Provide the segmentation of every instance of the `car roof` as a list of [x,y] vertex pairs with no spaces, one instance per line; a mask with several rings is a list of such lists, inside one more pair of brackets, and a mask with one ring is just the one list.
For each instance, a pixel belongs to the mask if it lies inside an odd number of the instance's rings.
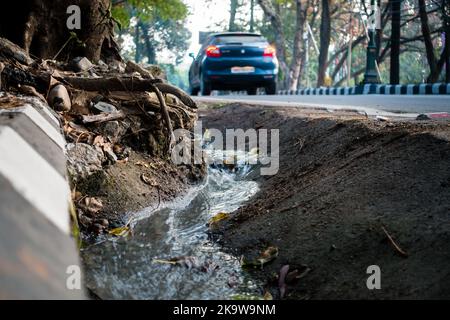
[[262,35],[260,34],[248,32],[224,32],[220,33],[215,33],[210,36],[212,37],[229,36],[257,36],[261,37]]

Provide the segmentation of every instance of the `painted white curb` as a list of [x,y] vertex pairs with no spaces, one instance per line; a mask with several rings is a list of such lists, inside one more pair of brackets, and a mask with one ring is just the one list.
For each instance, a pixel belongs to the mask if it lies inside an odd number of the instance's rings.
[[[6,178],[17,192],[63,232],[66,234],[70,233],[69,201],[70,193],[69,187],[67,181],[45,160],[19,135],[13,130],[6,126],[0,126],[0,174]],[[34,113],[28,110],[29,115]],[[48,126],[50,124],[44,119]],[[36,115],[31,117],[36,119]],[[45,127],[45,123],[40,123]]]

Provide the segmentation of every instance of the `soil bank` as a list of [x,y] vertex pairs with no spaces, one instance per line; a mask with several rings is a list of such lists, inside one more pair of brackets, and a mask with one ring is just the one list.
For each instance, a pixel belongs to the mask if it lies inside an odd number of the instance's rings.
[[[261,191],[244,206],[232,215],[232,219],[222,226],[220,236],[223,245],[236,254],[253,258],[269,245],[279,247],[279,255],[273,262],[253,271],[254,276],[265,280],[274,298],[280,298],[278,276],[283,265],[289,265],[291,270],[312,270],[307,275],[287,285],[286,299],[437,299],[450,297],[450,125],[446,122],[400,121],[379,121],[347,112],[339,113],[293,108],[277,108],[232,104],[215,108],[201,108],[200,115],[204,128],[280,129],[280,169],[277,175],[264,177],[255,174],[252,178],[261,183]],[[375,264],[381,268],[381,290],[368,290],[366,283],[369,276],[366,268]],[[388,238],[385,231],[407,256],[402,255]]]

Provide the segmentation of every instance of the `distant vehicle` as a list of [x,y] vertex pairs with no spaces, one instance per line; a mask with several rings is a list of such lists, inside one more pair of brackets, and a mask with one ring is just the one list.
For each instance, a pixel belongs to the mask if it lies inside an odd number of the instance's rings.
[[276,57],[275,50],[263,36],[254,33],[229,32],[225,33],[218,33],[208,36],[196,57],[192,52],[190,55],[194,60],[189,71],[190,94],[195,95],[200,93],[205,96],[210,95],[212,90],[224,90],[241,91],[246,90],[249,95],[255,95],[258,88],[264,88],[266,93],[272,95],[276,94],[276,80],[278,72],[278,61]]

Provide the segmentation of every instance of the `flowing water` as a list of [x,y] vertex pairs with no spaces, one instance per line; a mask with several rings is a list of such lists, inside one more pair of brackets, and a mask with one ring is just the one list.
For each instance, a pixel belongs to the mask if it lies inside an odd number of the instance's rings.
[[[136,215],[141,218],[134,224],[132,236],[124,238],[111,238],[82,250],[82,258],[84,262],[87,286],[102,299],[229,299],[236,295],[261,293],[259,286],[250,279],[241,268],[239,258],[223,252],[220,247],[209,239],[207,221],[219,212],[233,212],[258,191],[257,183],[246,179],[247,174],[251,171],[251,167],[241,163],[233,172],[219,168],[210,168],[206,183],[183,198],[157,211],[145,210]],[[166,261],[176,257],[182,257],[183,265],[173,265]]]

